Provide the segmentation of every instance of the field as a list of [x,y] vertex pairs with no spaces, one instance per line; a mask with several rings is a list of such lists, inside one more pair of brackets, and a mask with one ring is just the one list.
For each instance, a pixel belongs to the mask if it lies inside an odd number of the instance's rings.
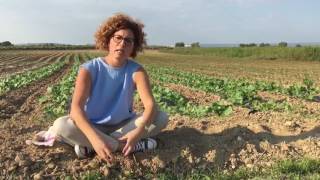
[[[62,143],[57,143],[52,147],[42,147],[27,145],[25,141],[32,138],[36,132],[47,129],[57,117],[67,114],[76,74],[81,63],[98,56],[104,56],[103,52],[90,50],[56,51],[8,51],[0,51],[0,173],[0,178],[32,178],[37,179],[48,178],[77,179],[81,178],[94,179],[114,178],[125,179],[245,179],[253,178],[272,179],[310,178],[320,179],[320,96],[320,63],[317,56],[318,50],[314,51],[315,58],[303,59],[304,55],[294,58],[275,55],[276,51],[269,51],[263,56],[234,57],[197,50],[185,52],[148,50],[137,56],[137,61],[143,65],[151,78],[153,94],[161,109],[170,114],[168,127],[158,136],[159,146],[155,151],[144,153],[137,153],[127,158],[116,155],[117,159],[113,164],[106,164],[96,157],[88,159],[77,159],[72,148]],[[142,112],[142,105],[136,94],[134,107],[137,112]]]

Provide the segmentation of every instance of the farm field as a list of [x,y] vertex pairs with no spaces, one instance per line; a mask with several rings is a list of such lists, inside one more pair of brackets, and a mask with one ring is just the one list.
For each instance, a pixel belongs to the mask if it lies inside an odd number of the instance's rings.
[[[221,57],[197,54],[181,54],[148,50],[138,56],[137,61],[143,65],[149,74],[155,98],[161,109],[170,114],[169,123],[166,129],[156,137],[159,141],[159,146],[154,152],[138,153],[125,159],[118,155],[114,164],[107,164],[99,161],[98,157],[87,159],[77,159],[72,147],[58,142],[52,147],[39,147],[26,144],[26,140],[32,139],[36,132],[47,129],[57,117],[67,114],[73,83],[80,64],[95,57],[105,55],[101,52],[86,50],[78,51],[0,51],[0,171],[0,178],[48,178],[88,178],[151,179],[156,177],[162,179],[243,179],[254,178],[289,179],[295,177],[320,179],[320,98],[320,62],[285,59],[260,59],[248,57],[240,58]],[[134,107],[137,112],[143,111],[142,106],[136,95]]]

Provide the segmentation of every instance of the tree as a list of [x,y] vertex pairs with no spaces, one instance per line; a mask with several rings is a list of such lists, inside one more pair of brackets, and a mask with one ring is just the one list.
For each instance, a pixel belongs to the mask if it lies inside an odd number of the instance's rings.
[[281,42],[277,45],[280,47],[287,47],[288,46],[287,42]]
[[271,45],[268,43],[261,43],[260,42],[259,47],[266,47]]
[[175,45],[175,47],[185,47],[185,46],[184,42],[176,42]]
[[256,47],[258,45],[254,43],[245,44],[241,43],[240,46],[241,47]]
[[13,44],[9,41],[3,41],[5,42],[1,42],[0,45],[1,46],[13,46]]
[[193,42],[195,43],[191,43],[191,47],[200,47],[200,43],[198,42]]
[[300,44],[296,44],[296,47],[302,47],[302,45]]

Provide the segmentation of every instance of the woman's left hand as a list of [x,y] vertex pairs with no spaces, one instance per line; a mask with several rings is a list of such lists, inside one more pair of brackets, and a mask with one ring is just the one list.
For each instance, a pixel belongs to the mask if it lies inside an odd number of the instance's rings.
[[134,147],[136,144],[141,138],[145,130],[143,127],[137,127],[129,132],[123,136],[119,138],[119,141],[122,141],[126,143],[122,151],[122,153],[126,156],[130,154],[134,149]]

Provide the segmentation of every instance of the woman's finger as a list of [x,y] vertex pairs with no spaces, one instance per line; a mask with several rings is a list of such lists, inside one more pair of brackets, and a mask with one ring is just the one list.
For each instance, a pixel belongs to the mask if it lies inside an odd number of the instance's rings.
[[128,139],[126,135],[123,136],[118,138],[119,141],[126,141]]
[[126,151],[128,147],[128,143],[127,142],[122,151],[123,155]]
[[108,156],[105,151],[100,151],[98,154],[101,159],[106,162],[110,161],[108,160]]
[[126,156],[130,154],[132,149],[132,148],[133,147],[129,146],[126,151],[124,155]]
[[106,162],[112,163],[113,159],[113,156],[109,155],[108,155],[106,159],[108,161]]
[[111,162],[113,159],[113,155],[109,148],[108,147],[104,147],[103,150],[103,151],[106,156],[106,160],[109,162]]

